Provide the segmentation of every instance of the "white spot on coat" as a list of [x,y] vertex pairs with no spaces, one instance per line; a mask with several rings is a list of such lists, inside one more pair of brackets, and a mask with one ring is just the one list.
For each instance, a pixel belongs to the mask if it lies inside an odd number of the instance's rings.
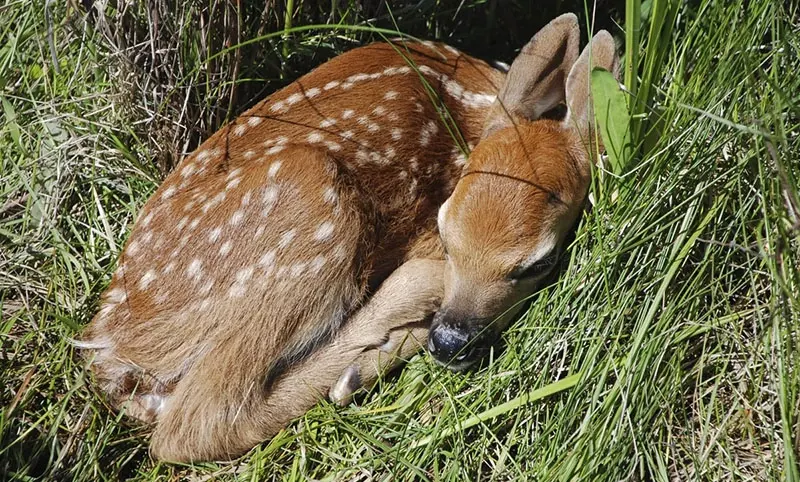
[[119,304],[125,302],[127,298],[125,290],[121,288],[114,288],[114,289],[107,291],[104,296],[105,300],[110,303]]
[[135,256],[138,252],[140,248],[140,244],[139,244],[138,240],[134,240],[129,243],[127,247],[126,252],[129,256]]
[[202,275],[202,261],[196,258],[191,261],[186,271],[187,276],[194,280],[198,280]]
[[209,234],[208,241],[210,243],[216,243],[219,239],[222,231],[223,230],[219,227],[212,229]]
[[290,229],[282,234],[279,241],[278,246],[279,248],[283,249],[290,245],[292,241],[296,235],[296,229]]
[[176,193],[177,189],[174,185],[172,185],[165,189],[162,194],[160,198],[165,200],[170,198],[171,197]]
[[264,216],[268,216],[274,208],[277,203],[279,192],[278,187],[273,185],[265,188],[263,193],[262,200],[264,207],[262,214]]
[[274,249],[261,256],[259,260],[259,265],[265,268],[269,267],[274,266],[276,257],[276,253]]
[[200,288],[199,292],[204,295],[207,295],[212,289],[214,285],[214,279],[210,279],[206,281],[206,283]]
[[348,82],[353,82],[353,83],[369,79],[370,78],[369,74],[362,73],[358,73],[350,76],[347,79]]
[[180,172],[182,177],[186,178],[192,175],[196,171],[196,167],[195,164],[190,162],[191,163],[188,163],[182,168]]
[[227,184],[225,188],[226,191],[229,191],[235,188],[239,185],[241,181],[241,177],[238,177],[231,179]]
[[230,180],[235,178],[239,176],[242,172],[242,168],[235,168],[227,174],[226,179],[226,180]]
[[290,268],[290,272],[292,277],[298,277],[302,275],[306,269],[307,263],[303,262],[299,262],[301,263],[296,263],[291,266]]
[[268,176],[270,179],[274,179],[282,165],[282,161],[275,161],[270,164],[270,166],[268,169]]
[[244,211],[240,209],[236,211],[235,211],[231,217],[229,221],[230,224],[235,226],[241,224],[244,218]]
[[254,267],[250,266],[239,270],[235,276],[237,282],[241,283],[245,283],[251,279],[253,275],[254,271]]
[[423,127],[420,136],[420,146],[427,146],[430,142],[433,135],[438,131],[438,127],[436,122],[432,120],[428,120]]
[[326,263],[326,259],[323,255],[318,255],[311,261],[309,265],[309,269],[313,275],[318,275]]
[[315,232],[314,237],[317,241],[326,241],[330,239],[334,231],[335,226],[332,222],[328,221],[323,221],[318,227]]
[[142,218],[141,222],[143,227],[148,227],[152,220],[154,216],[154,212],[150,211],[147,215]]
[[323,195],[323,199],[326,203],[331,204],[336,204],[338,201],[338,194],[333,186],[330,186],[324,189]]

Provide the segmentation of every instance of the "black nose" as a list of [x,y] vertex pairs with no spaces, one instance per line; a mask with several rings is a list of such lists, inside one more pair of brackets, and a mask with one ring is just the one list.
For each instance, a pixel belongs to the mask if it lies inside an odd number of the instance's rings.
[[471,338],[469,334],[465,332],[443,324],[440,324],[433,327],[429,334],[428,346],[431,353],[437,360],[445,363],[453,361],[462,361],[470,358],[473,351],[473,347],[468,345]]

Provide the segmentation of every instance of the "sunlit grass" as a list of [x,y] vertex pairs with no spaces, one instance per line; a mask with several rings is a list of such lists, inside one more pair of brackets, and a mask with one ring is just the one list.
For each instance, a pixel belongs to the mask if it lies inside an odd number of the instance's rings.
[[[236,463],[187,466],[156,464],[147,455],[148,432],[113,414],[91,390],[84,368],[67,341],[90,319],[136,213],[173,162],[240,110],[338,52],[381,35],[366,28],[365,18],[380,16],[379,27],[455,43],[466,50],[508,59],[532,32],[519,29],[494,3],[466,2],[457,9],[423,1],[417,8],[380,9],[377,2],[347,2],[334,14],[296,0],[294,15],[249,4],[238,14],[229,6],[187,2],[170,13],[163,3],[158,41],[150,40],[146,10],[133,10],[129,30],[116,31],[110,7],[108,28],[86,22],[84,14],[53,5],[54,43],[61,74],[53,72],[43,2],[9,2],[0,8],[0,100],[4,119],[0,131],[0,398],[0,479],[136,480],[560,480],[799,480],[800,412],[798,221],[800,41],[797,7],[770,1],[692,2],[687,4],[653,1],[618,12],[623,26],[638,14],[640,48],[625,47],[625,77],[635,148],[620,173],[597,175],[590,209],[584,214],[557,278],[540,292],[480,369],[467,374],[452,374],[420,356],[357,403],[341,409],[324,403]],[[543,25],[558,11],[514,6],[520,25]],[[325,22],[360,26],[337,30],[304,28]],[[621,41],[638,38],[631,30],[612,32]],[[542,398],[542,386],[558,392]],[[153,51],[159,64],[148,72]]]

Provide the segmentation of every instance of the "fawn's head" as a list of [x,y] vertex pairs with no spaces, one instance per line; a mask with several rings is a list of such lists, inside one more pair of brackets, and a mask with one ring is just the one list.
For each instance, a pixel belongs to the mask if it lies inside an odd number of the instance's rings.
[[[440,209],[438,219],[440,235],[447,257],[445,273],[445,293],[442,305],[431,326],[428,347],[435,359],[455,369],[464,368],[479,359],[518,310],[521,301],[533,293],[542,279],[554,266],[565,238],[581,211],[590,182],[591,152],[595,145],[589,82],[592,65],[616,72],[618,62],[612,37],[605,31],[599,32],[578,58],[579,29],[576,16],[566,14],[554,20],[534,36],[515,60],[485,122],[483,138],[474,150],[453,193]],[[567,103],[567,115],[560,121],[541,119],[542,115],[562,103]]]

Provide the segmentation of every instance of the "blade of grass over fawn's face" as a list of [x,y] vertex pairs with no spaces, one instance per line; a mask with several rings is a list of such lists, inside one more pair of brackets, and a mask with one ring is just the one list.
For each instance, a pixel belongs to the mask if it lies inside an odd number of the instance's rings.
[[[0,473],[10,480],[544,480],[798,480],[798,402],[800,390],[798,231],[799,77],[797,4],[765,0],[628,2],[613,20],[593,2],[441,2],[412,2],[400,9],[373,1],[336,2],[331,10],[305,0],[264,4],[241,2],[155,2],[110,5],[89,15],[66,3],[51,3],[53,39],[61,74],[53,70],[43,2],[9,2],[1,8],[0,87],[4,124],[0,129],[0,346]],[[345,409],[324,403],[236,463],[183,466],[154,463],[147,454],[148,429],[128,422],[88,388],[86,370],[67,342],[92,317],[138,211],[169,167],[243,109],[343,50],[399,32],[419,38],[443,40],[467,52],[507,61],[546,22],[567,10],[583,15],[580,24],[609,29],[625,52],[623,69],[634,150],[621,167],[632,189],[600,197],[584,215],[553,279],[509,329],[487,363],[467,374],[449,373],[421,355]],[[523,404],[540,387],[558,387],[569,379],[575,386]]]

